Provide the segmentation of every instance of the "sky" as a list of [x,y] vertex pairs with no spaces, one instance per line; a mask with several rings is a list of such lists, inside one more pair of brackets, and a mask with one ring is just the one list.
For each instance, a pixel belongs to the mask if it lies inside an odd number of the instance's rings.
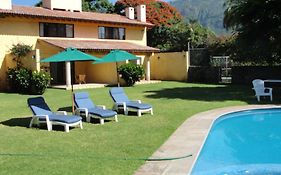
[[[12,0],[12,4],[21,5],[30,6],[32,6],[41,0]],[[116,0],[109,0],[113,3],[115,3]]]

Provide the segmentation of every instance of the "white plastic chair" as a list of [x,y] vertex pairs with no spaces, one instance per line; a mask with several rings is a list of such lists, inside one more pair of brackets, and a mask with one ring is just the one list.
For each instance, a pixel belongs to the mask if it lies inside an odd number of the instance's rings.
[[263,96],[269,96],[271,101],[273,100],[272,93],[272,88],[264,87],[264,81],[260,79],[256,79],[252,81],[253,87],[254,92],[255,90],[255,96],[256,96],[258,101],[260,101],[260,97]]

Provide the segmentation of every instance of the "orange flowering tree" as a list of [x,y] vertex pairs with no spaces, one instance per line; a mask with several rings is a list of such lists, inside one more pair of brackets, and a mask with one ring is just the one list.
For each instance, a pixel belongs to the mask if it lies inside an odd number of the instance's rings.
[[147,21],[152,23],[157,26],[171,26],[178,23],[182,21],[182,17],[176,9],[172,6],[169,3],[157,0],[118,0],[115,4],[115,12],[120,13],[118,14],[123,14],[126,7],[135,7],[139,5],[146,5],[146,11]]

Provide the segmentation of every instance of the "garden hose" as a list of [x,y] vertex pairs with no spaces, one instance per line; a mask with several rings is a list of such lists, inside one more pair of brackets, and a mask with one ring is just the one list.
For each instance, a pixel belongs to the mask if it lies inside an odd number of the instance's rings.
[[162,161],[175,160],[187,158],[192,156],[192,154],[190,154],[183,156],[174,157],[158,158],[150,158],[132,157],[123,158],[119,157],[105,157],[89,156],[85,156],[77,155],[79,156],[67,155],[61,155],[63,154],[57,155],[59,154],[53,155],[38,154],[28,153],[0,153],[0,156],[4,156],[19,157],[70,157],[87,158],[98,159],[115,160],[136,160],[153,161]]

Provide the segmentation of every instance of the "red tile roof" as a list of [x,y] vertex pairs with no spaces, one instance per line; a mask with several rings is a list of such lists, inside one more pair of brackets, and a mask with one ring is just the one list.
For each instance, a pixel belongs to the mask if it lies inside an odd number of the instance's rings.
[[52,45],[65,49],[69,47],[76,48],[80,50],[99,51],[121,50],[125,50],[129,52],[159,52],[159,49],[147,46],[145,46],[133,43],[121,41],[108,41],[90,40],[86,40],[68,39],[40,39],[39,42],[42,41],[46,42]]
[[127,25],[144,26],[151,27],[154,25],[153,24],[145,22],[141,22],[137,20],[131,20],[124,16],[116,14],[106,14],[102,13],[86,12],[74,12],[64,11],[52,10],[40,7],[15,6],[13,4],[12,10],[8,10],[0,9],[0,17],[3,16],[12,16],[25,17],[29,17],[45,19],[49,19],[73,21],[93,22],[96,23],[107,23],[114,24]]

